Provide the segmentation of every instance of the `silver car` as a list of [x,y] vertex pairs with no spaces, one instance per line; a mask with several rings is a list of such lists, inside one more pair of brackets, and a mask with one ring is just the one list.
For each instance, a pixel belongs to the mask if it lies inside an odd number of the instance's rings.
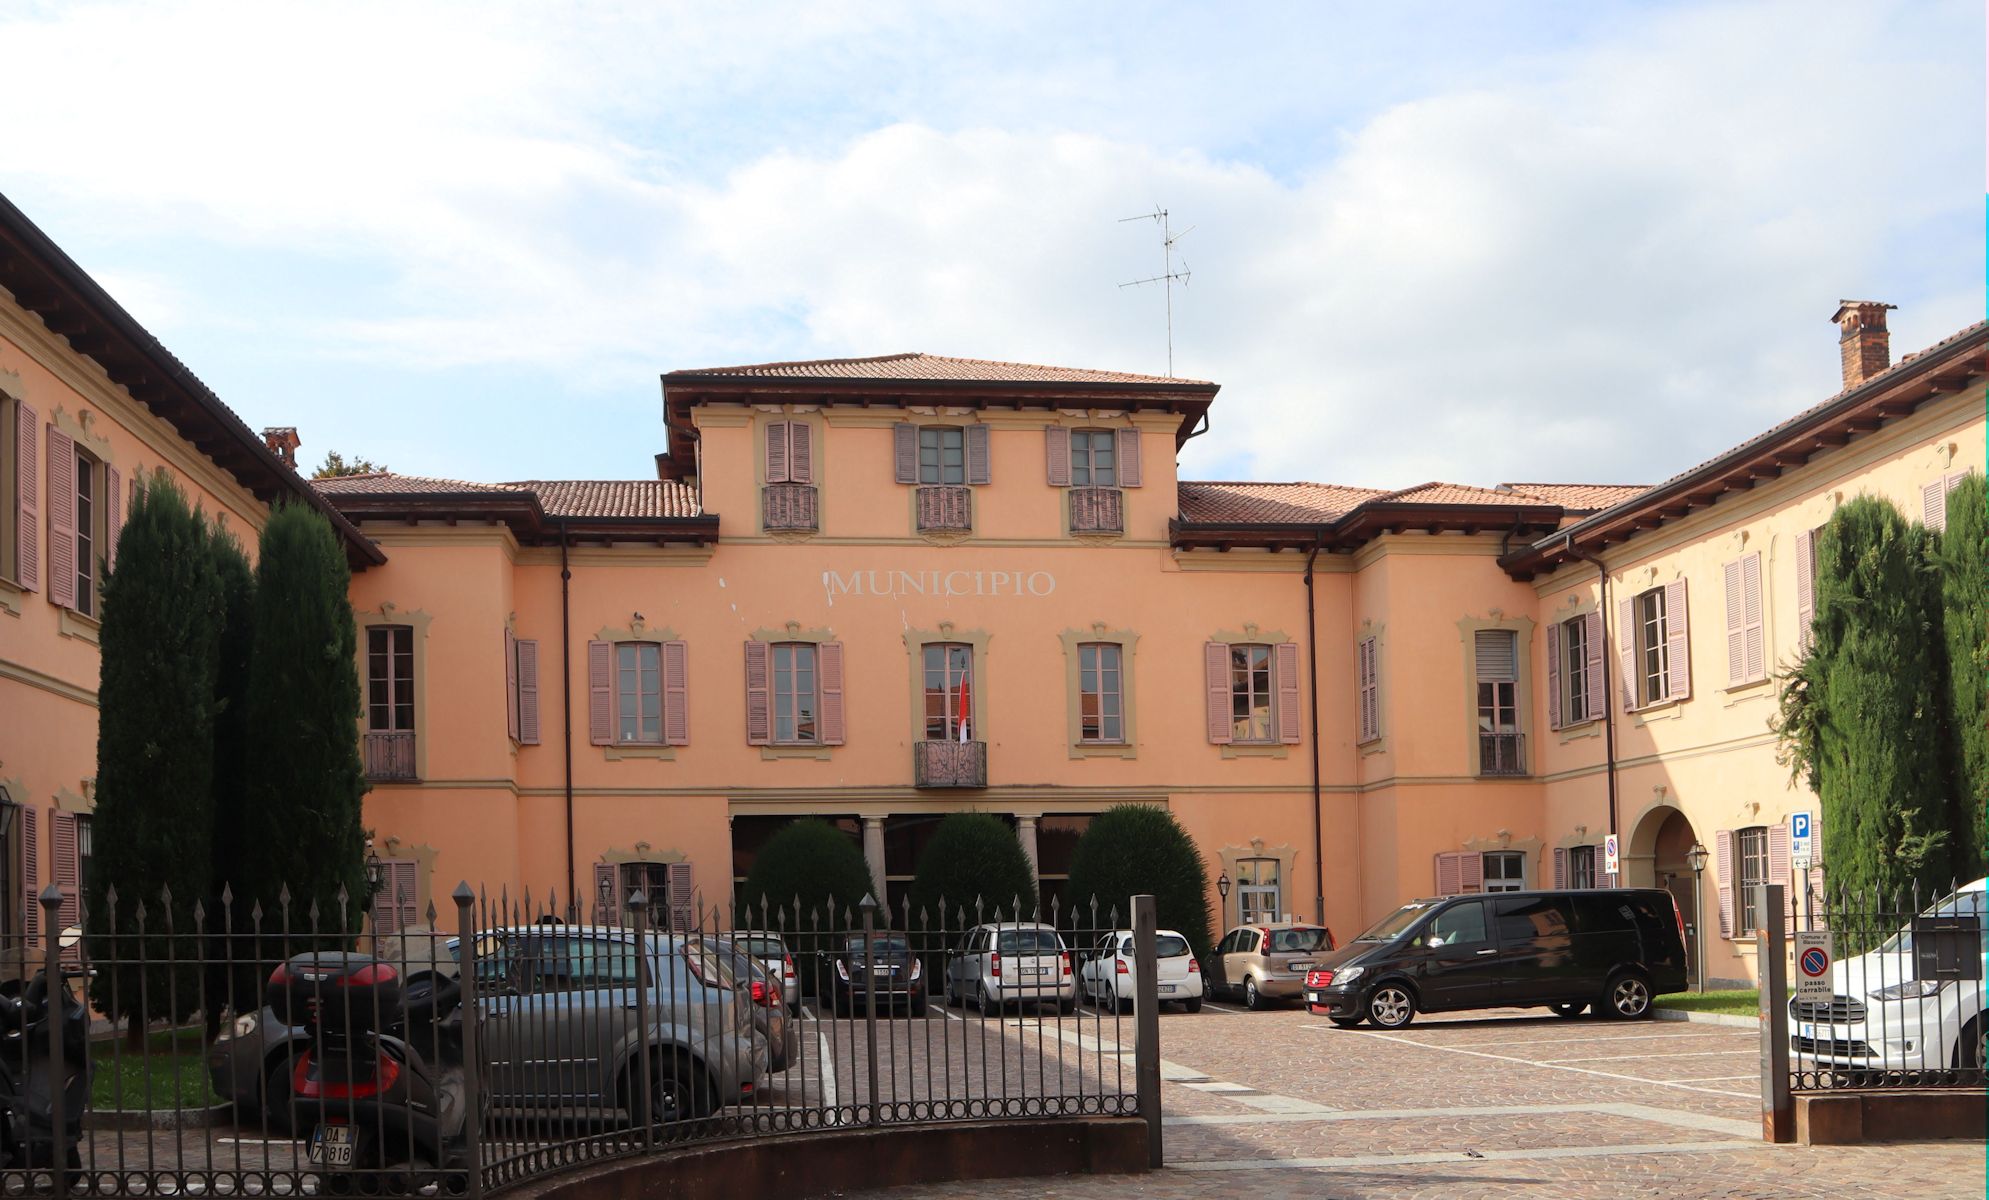
[[1034,922],[986,923],[966,932],[948,962],[945,984],[948,1005],[974,1000],[984,1014],[995,1014],[1010,1003],[1055,1004],[1063,1013],[1074,1011],[1078,991],[1067,946],[1054,926]]
[[[614,928],[547,924],[491,930],[478,935],[478,997],[488,1096],[496,1109],[603,1109],[636,1120],[646,1110],[662,1120],[701,1115],[752,1096],[767,1074],[769,1049],[756,1031],[749,988],[735,986],[729,956],[698,950],[687,937],[647,934],[639,951],[633,932]],[[209,1072],[214,1088],[244,1115],[287,1132],[290,1073],[307,1037],[301,1029],[280,1024],[266,1006],[257,1014],[240,1016],[208,1052]],[[410,994],[420,990],[430,951],[424,942],[401,957],[387,947],[379,956],[404,968]],[[459,939],[444,941],[449,959],[432,964],[438,973],[454,977]],[[651,1048],[648,1097],[642,1096],[639,1048],[645,1043]],[[646,1009],[647,1036],[637,1016]],[[409,1031],[418,1047],[422,1031]],[[648,984],[639,998],[638,977]]]

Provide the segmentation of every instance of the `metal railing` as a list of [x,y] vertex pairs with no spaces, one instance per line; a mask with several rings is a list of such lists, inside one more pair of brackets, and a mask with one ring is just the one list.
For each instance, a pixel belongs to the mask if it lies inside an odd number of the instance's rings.
[[972,529],[972,495],[970,487],[957,485],[922,485],[916,488],[915,502],[918,531],[963,532]]
[[963,742],[939,739],[930,739],[913,742],[914,787],[924,789],[957,788],[985,788],[987,784],[987,743],[977,740]]
[[365,777],[376,780],[411,780],[417,778],[415,733],[411,731],[367,731],[362,736],[363,764]]
[[1123,529],[1123,495],[1118,488],[1094,487],[1077,487],[1069,490],[1069,524],[1071,533],[1120,533]]
[[[870,902],[747,906],[732,915],[700,906],[689,929],[655,931],[639,891],[624,909],[586,912],[557,896],[479,895],[463,884],[440,912],[429,903],[424,922],[376,939],[366,933],[365,905],[341,894],[325,906],[280,893],[270,904],[107,896],[80,946],[16,939],[9,955],[14,994],[33,993],[37,971],[87,999],[88,1019],[0,1030],[0,1083],[10,1118],[0,1126],[0,1194],[482,1194],[568,1168],[691,1143],[890,1125],[1103,1115],[1147,1118],[1151,1153],[1159,1154],[1157,1005],[1151,897],[1134,898],[1139,928],[1112,904],[1040,913],[1040,921],[1009,919],[1021,901],[882,910]],[[62,1062],[54,1112],[34,1115],[29,1081]],[[44,930],[55,931],[64,898],[52,887],[43,895]]]
[[1479,775],[1484,776],[1516,776],[1525,774],[1524,755],[1524,735],[1517,733],[1481,733],[1479,734],[1480,748]]
[[816,487],[808,484],[774,483],[762,487],[763,527],[770,531],[814,531],[818,528]]

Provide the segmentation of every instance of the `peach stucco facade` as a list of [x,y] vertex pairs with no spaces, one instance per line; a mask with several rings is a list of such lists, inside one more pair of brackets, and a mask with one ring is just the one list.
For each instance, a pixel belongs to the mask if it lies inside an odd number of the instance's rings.
[[[933,818],[971,808],[1010,820],[1052,898],[1087,816],[1126,801],[1167,807],[1204,851],[1220,923],[1290,913],[1350,934],[1406,899],[1438,890],[1606,883],[1600,843],[1621,836],[1619,882],[1672,887],[1717,980],[1753,977],[1753,944],[1715,919],[1720,879],[1694,886],[1684,854],[1695,841],[1718,849],[1737,886],[1747,849],[1799,887],[1778,829],[1817,803],[1775,760],[1776,669],[1794,656],[1803,625],[1805,539],[1847,497],[1882,494],[1917,520],[1946,480],[1983,469],[1989,327],[1978,326],[1892,367],[1847,353],[1845,391],[1708,463],[1653,486],[1427,484],[1398,491],[1177,480],[1177,451],[1230,403],[1199,382],[911,355],[666,375],[655,478],[479,484],[383,473],[304,484],[286,460],[291,441],[250,435],[109,300],[60,273],[99,320],[58,334],[12,278],[0,285],[0,402],[8,415],[6,560],[0,568],[0,782],[42,832],[6,851],[8,920],[18,925],[24,880],[75,877],[47,839],[55,814],[88,815],[95,767],[95,621],[19,571],[17,526],[49,511],[21,500],[23,451],[55,428],[125,481],[162,468],[251,545],[272,500],[286,491],[323,505],[348,540],[366,710],[356,715],[371,777],[364,824],[411,894],[384,920],[411,921],[459,880],[565,902],[664,881],[724,916],[754,851],[782,821],[809,814],[840,821],[865,854],[881,894],[900,898]],[[812,675],[762,679],[777,647],[804,648]],[[812,718],[782,734],[778,706],[804,693]],[[1549,654],[1599,636],[1584,673]],[[1673,606],[1646,645],[1639,632],[1654,596]],[[928,665],[964,663],[935,694]],[[1079,670],[1110,655],[1111,682]]]

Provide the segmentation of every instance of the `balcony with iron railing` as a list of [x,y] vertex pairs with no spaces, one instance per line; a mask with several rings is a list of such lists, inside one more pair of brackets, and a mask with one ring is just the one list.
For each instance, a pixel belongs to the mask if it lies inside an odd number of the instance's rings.
[[403,781],[417,779],[415,733],[411,731],[367,731],[362,738],[363,767],[367,779],[381,781]]
[[817,490],[812,484],[774,483],[763,486],[763,528],[773,532],[814,532],[818,527],[817,504]]
[[1070,532],[1074,534],[1117,534],[1123,532],[1123,494],[1119,489],[1104,487],[1076,487],[1069,490],[1069,514]]
[[1519,776],[1527,774],[1524,762],[1524,735],[1516,732],[1481,732],[1479,736],[1480,750],[1479,775],[1484,776]]
[[921,532],[966,532],[972,528],[971,490],[967,487],[955,485],[921,485],[916,492],[917,529]]
[[913,743],[914,759],[914,786],[923,789],[985,788],[987,784],[987,750],[985,741],[969,741],[925,740]]

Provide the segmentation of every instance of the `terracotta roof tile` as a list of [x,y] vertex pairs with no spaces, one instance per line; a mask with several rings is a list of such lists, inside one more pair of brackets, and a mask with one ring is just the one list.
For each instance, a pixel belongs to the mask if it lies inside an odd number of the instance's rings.
[[508,485],[537,493],[547,516],[577,518],[606,517],[681,518],[701,515],[695,490],[680,481],[641,480],[562,480],[558,481],[523,481]]
[[498,485],[384,472],[365,473],[311,480],[312,486],[322,494],[333,497],[341,495],[375,495],[379,496],[471,494],[480,495],[525,495],[525,490],[514,485]]
[[1553,503],[1537,496],[1435,481],[1380,495],[1376,501],[1383,503],[1463,505],[1494,505],[1535,506],[1545,503]]
[[1304,482],[1272,483],[1221,481],[1182,481],[1178,486],[1180,519],[1193,523],[1319,523],[1334,520],[1362,502],[1384,494],[1381,490]]
[[1584,513],[1598,511],[1641,494],[1649,489],[1648,485],[1516,483],[1501,483],[1498,490],[1531,496],[1558,505],[1571,512]]
[[764,363],[670,372],[674,375],[735,376],[749,378],[935,380],[970,382],[1030,383],[1138,383],[1215,386],[1207,381],[1174,377],[943,356],[914,352],[881,356]]

